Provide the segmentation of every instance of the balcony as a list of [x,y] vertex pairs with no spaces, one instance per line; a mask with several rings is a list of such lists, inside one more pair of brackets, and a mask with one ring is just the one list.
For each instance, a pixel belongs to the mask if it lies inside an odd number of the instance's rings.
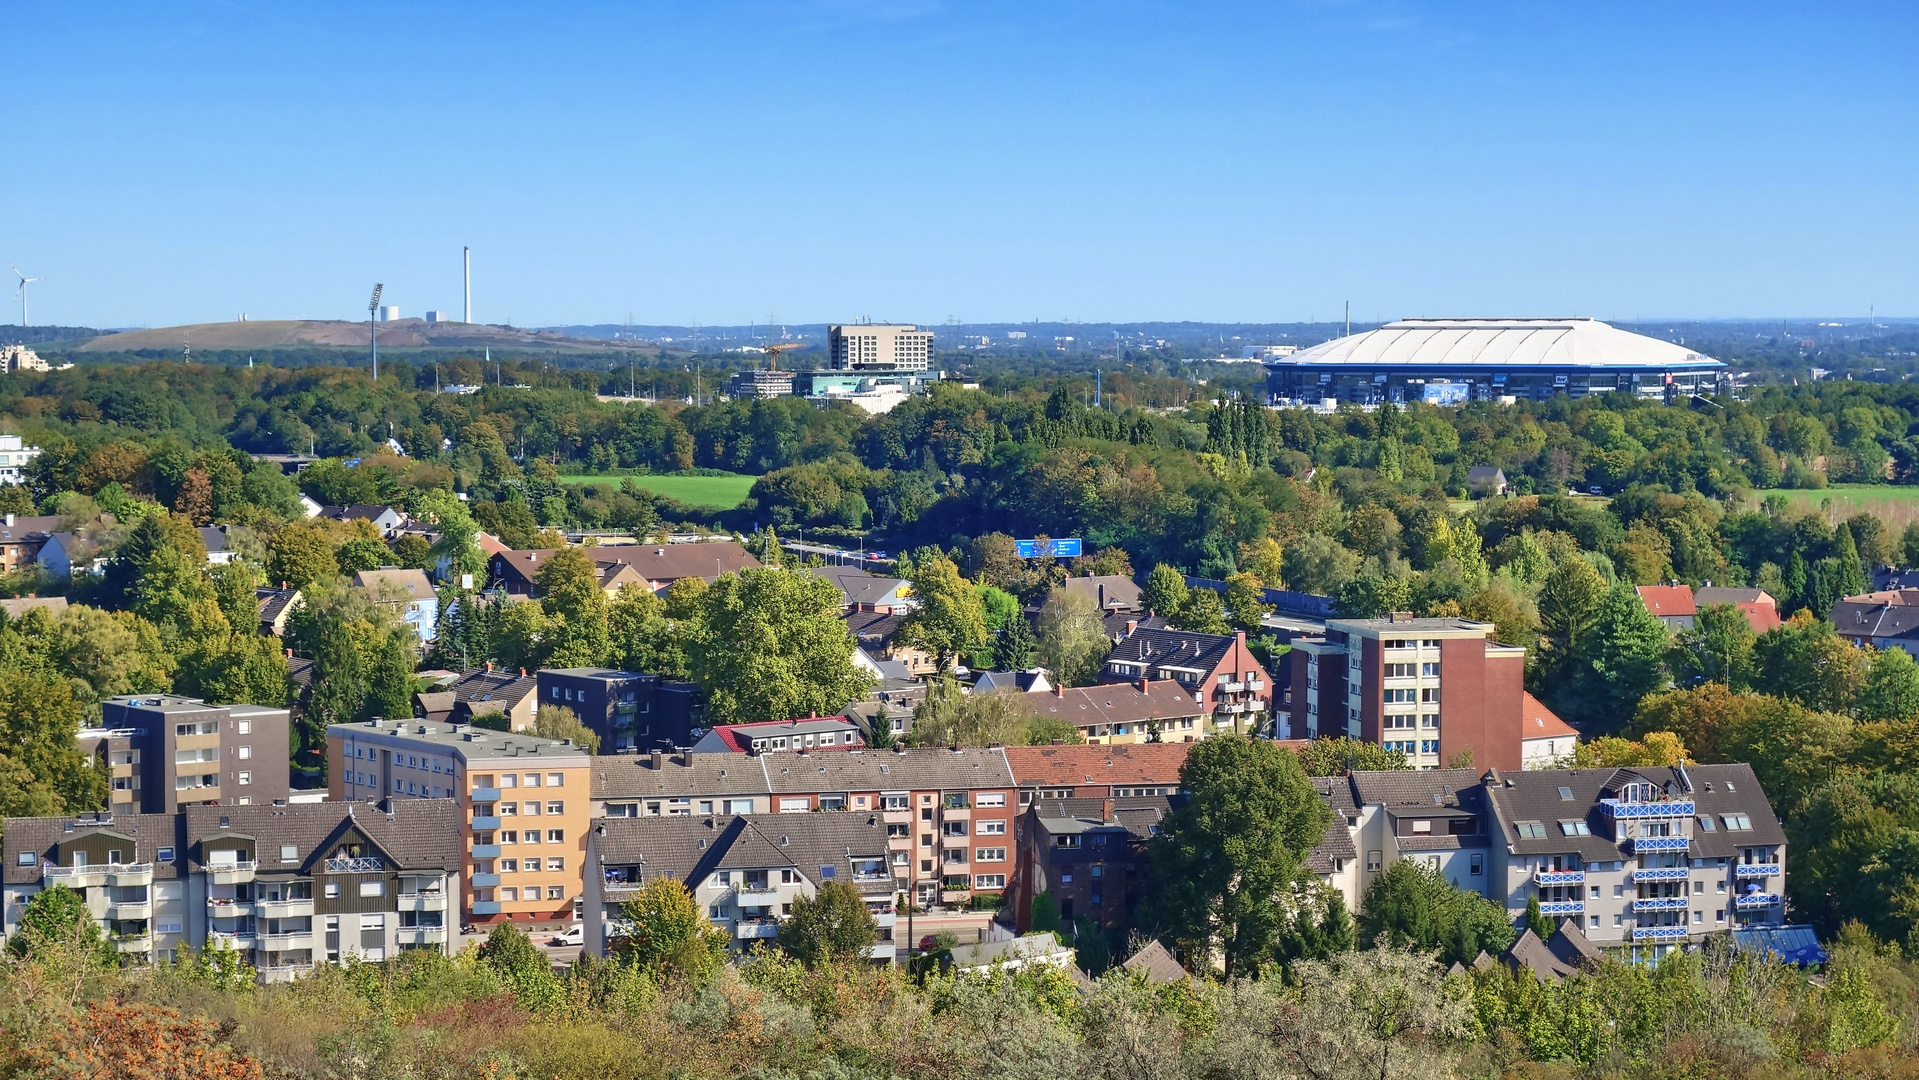
[[1241,702],[1231,702],[1217,705],[1214,710],[1215,714],[1235,715],[1244,713],[1248,711],[1248,704]]
[[483,788],[477,787],[471,790],[470,802],[475,804],[492,803],[498,802],[501,796],[500,788]]
[[398,898],[397,910],[421,912],[446,910],[447,900],[444,893],[434,892],[416,892],[414,893],[401,893]]
[[1244,693],[1247,689],[1246,682],[1240,681],[1226,682],[1218,684],[1218,691],[1225,693]]
[[643,887],[637,883],[627,882],[608,882],[604,883],[602,890],[602,899],[608,903],[621,903],[637,895]]
[[892,962],[896,957],[897,953],[896,944],[889,942],[884,942],[863,947],[861,951],[862,958],[870,960]]
[[107,868],[107,879],[105,883],[110,886],[133,887],[141,887],[151,885],[153,878],[153,863],[137,863],[135,864],[110,864]]
[[443,944],[447,941],[447,931],[445,926],[438,927],[400,927],[396,933],[396,941],[400,946]]
[[1249,692],[1256,693],[1263,692],[1266,688],[1266,681],[1259,679],[1250,679],[1245,684],[1245,689]]
[[1649,802],[1625,802],[1610,799],[1601,801],[1608,816],[1618,819],[1679,818],[1692,816],[1696,810],[1692,799],[1674,799]]
[[742,885],[734,889],[734,902],[741,907],[765,907],[778,905],[781,901],[778,889],[770,885]]
[[501,911],[501,904],[497,901],[476,901],[471,904],[470,913],[475,916],[490,915],[498,915]]
[[474,832],[494,831],[501,828],[501,819],[496,816],[476,816],[471,819],[471,827]]
[[223,947],[238,951],[247,951],[256,947],[256,937],[253,933],[239,932],[227,932],[211,931],[207,936],[208,947]]
[[217,919],[243,917],[258,914],[254,902],[235,898],[209,898],[207,902],[208,917]]
[[499,886],[501,879],[500,875],[496,873],[476,873],[471,876],[470,885],[475,888],[485,888]]
[[48,866],[43,871],[43,882],[48,885],[60,884],[73,889],[105,885],[108,867],[104,864],[93,864],[80,866]]
[[312,931],[299,931],[256,935],[256,948],[269,952],[285,952],[299,950],[310,950],[314,948],[315,936]]
[[146,920],[152,917],[152,905],[150,901],[129,901],[125,902],[108,902],[103,918],[110,920]]
[[360,856],[328,859],[325,864],[326,871],[330,873],[379,873],[385,871],[384,859],[377,856]]
[[892,876],[889,871],[883,870],[876,873],[855,873],[852,878],[853,883],[857,885],[886,884],[891,882]]
[[1539,906],[1541,913],[1548,916],[1559,916],[1581,914],[1584,910],[1584,901],[1556,901],[1554,902],[1542,902]]
[[734,929],[734,938],[742,940],[776,939],[779,933],[779,921],[772,919],[743,919],[736,922]]
[[1739,879],[1761,879],[1778,875],[1783,871],[1779,863],[1761,863],[1759,864],[1740,864],[1735,866],[1735,877]]
[[894,851],[906,851],[911,849],[912,845],[912,837],[908,836],[906,837],[890,837],[888,841],[889,850]]
[[278,918],[311,917],[315,914],[314,901],[310,898],[298,899],[262,900],[253,902],[254,913],[261,918]]
[[116,935],[112,937],[113,948],[120,953],[139,953],[150,952],[152,948],[152,938],[151,933],[144,933]]
[[877,913],[872,915],[875,925],[880,929],[889,929],[896,925],[898,917],[896,913],[888,912],[886,913]]
[[1689,907],[1689,899],[1682,897],[1660,897],[1658,898],[1635,898],[1632,905],[1634,912],[1675,910],[1684,911]]
[[244,885],[253,879],[253,872],[261,867],[258,862],[207,863],[207,879],[218,885]]
[[1640,882],[1650,882],[1684,880],[1688,878],[1690,871],[1687,867],[1656,867],[1654,868],[1637,868],[1632,871],[1632,879],[1635,883]]
[[1533,877],[1536,884],[1540,886],[1548,886],[1581,884],[1585,883],[1585,870],[1544,870],[1535,870]]
[[264,983],[287,982],[311,973],[315,967],[310,960],[303,962],[290,962],[278,964],[257,964],[256,969]]
[[906,824],[913,821],[913,812],[909,809],[900,809],[898,810],[885,810],[882,814],[883,822],[889,824]]
[[1635,853],[1646,852],[1685,851],[1689,849],[1689,838],[1685,836],[1655,836],[1651,837],[1634,837],[1629,842],[1631,850]]
[[1682,941],[1688,938],[1688,929],[1684,926],[1656,926],[1654,927],[1635,927],[1632,931],[1632,941],[1636,943]]
[[943,808],[941,812],[942,822],[970,822],[973,808],[969,805],[949,806]]
[[1738,896],[1734,899],[1734,904],[1737,909],[1746,910],[1771,907],[1780,904],[1780,895],[1772,893],[1750,893]]

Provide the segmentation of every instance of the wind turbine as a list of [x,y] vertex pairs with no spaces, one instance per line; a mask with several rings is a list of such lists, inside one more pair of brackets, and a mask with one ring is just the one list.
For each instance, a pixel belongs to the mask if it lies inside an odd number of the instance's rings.
[[22,320],[21,325],[24,329],[28,325],[27,288],[28,283],[44,280],[42,277],[28,277],[18,270],[17,265],[12,265],[12,269],[20,281],[16,295],[20,299],[22,307]]

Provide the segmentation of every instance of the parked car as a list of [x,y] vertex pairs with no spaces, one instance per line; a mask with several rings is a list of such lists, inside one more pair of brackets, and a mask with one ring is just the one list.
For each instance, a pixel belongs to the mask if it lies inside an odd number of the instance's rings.
[[575,924],[550,939],[549,945],[556,946],[583,946],[583,924]]

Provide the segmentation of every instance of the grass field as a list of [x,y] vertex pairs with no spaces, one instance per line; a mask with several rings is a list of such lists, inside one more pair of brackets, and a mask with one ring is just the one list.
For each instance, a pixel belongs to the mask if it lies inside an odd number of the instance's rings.
[[654,475],[614,476],[577,474],[561,476],[561,481],[570,484],[599,483],[616,486],[629,478],[638,486],[686,505],[730,509],[744,502],[757,476],[731,474],[716,476],[668,476]]
[[1919,519],[1919,487],[1900,487],[1881,485],[1831,485],[1823,489],[1779,489],[1755,490],[1749,504],[1756,509],[1766,496],[1782,495],[1795,510],[1818,511],[1825,505],[1827,520],[1838,521],[1862,512],[1870,513],[1882,519],[1896,532]]

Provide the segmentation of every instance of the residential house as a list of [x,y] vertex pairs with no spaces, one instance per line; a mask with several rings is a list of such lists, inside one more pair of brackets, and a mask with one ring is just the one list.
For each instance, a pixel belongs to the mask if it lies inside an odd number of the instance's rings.
[[536,678],[521,671],[496,670],[489,661],[484,667],[466,670],[448,688],[454,695],[454,703],[447,720],[454,723],[481,723],[478,718],[489,713],[501,714],[499,718],[485,723],[488,727],[501,727],[513,731],[530,731],[533,727],[538,704]]
[[1675,632],[1694,629],[1698,609],[1716,605],[1730,605],[1738,608],[1746,617],[1755,634],[1762,634],[1781,624],[1775,599],[1763,590],[1752,588],[1733,588],[1706,585],[1696,590],[1685,584],[1674,583],[1669,585],[1637,586],[1636,591],[1648,610]]
[[598,819],[589,833],[584,917],[585,950],[593,956],[611,956],[630,931],[620,906],[645,886],[663,878],[683,883],[712,923],[725,931],[734,951],[777,940],[781,923],[800,899],[814,897],[830,881],[846,882],[860,893],[879,928],[879,942],[862,950],[865,959],[889,962],[895,958],[895,880],[888,867],[888,840],[879,813],[852,814],[672,816]]
[[1467,481],[1468,491],[1475,497],[1502,496],[1508,493],[1509,487],[1507,479],[1501,468],[1493,465],[1479,465],[1469,467]]
[[1075,949],[1062,944],[1052,933],[1036,933],[1015,938],[956,945],[949,954],[953,971],[961,973],[982,973],[997,970],[1012,971],[1032,967],[1052,967],[1077,975]]
[[1009,746],[1004,750],[1019,791],[1019,805],[1024,807],[1037,800],[1130,798],[1169,796],[1180,793],[1180,771],[1191,745],[1183,740],[1154,743],[1116,744],[1070,744],[1047,746]]
[[1869,645],[1877,649],[1900,648],[1919,656],[1919,588],[1902,588],[1847,597],[1835,604],[1830,617],[1838,634],[1857,646]]
[[1172,799],[1163,796],[1126,799],[1050,799],[1031,802],[1018,820],[1018,878],[1011,900],[1017,930],[1030,931],[1033,900],[1043,892],[1052,896],[1064,924],[1084,917],[1104,927],[1130,925],[1137,905],[1150,889],[1151,875],[1145,847],[1172,809]]
[[444,799],[375,805],[196,806],[174,813],[7,819],[4,840],[4,931],[15,934],[26,903],[36,892],[56,884],[77,890],[119,954],[135,961],[174,961],[183,951],[218,944],[238,950],[264,981],[283,981],[352,956],[378,962],[412,948],[447,952],[453,931],[447,916],[460,858],[452,803]]
[[343,522],[368,521],[383,537],[392,538],[407,521],[406,513],[394,507],[372,504],[355,504],[344,506],[324,506],[316,516]]
[[436,639],[439,608],[438,596],[423,570],[384,567],[377,570],[357,572],[354,576],[352,585],[365,591],[375,603],[393,609],[415,633],[421,642],[429,645]]
[[[618,562],[631,568],[638,580],[621,577],[620,582],[632,581],[656,592],[684,577],[699,577],[710,581],[721,574],[756,568],[762,565],[735,540],[666,545],[606,545],[585,550],[595,562]],[[489,580],[515,595],[537,595],[537,575],[542,564],[556,552],[551,548],[528,551],[513,550],[494,553],[488,560]]]
[[779,750],[825,750],[863,748],[866,744],[865,732],[857,722],[843,715],[715,726],[708,730],[690,747],[693,753],[755,754]]
[[234,806],[285,804],[289,795],[289,775],[285,756],[289,741],[290,711],[282,707],[246,704],[210,705],[200,699],[165,694],[115,696],[102,703],[102,727],[83,733],[82,747],[97,758],[105,756],[111,769],[108,810],[118,813],[166,814],[204,801]]
[[263,635],[284,637],[287,623],[303,598],[298,588],[261,586],[255,589],[260,631]]
[[[63,517],[56,515],[32,516],[7,513],[0,517],[0,572],[10,573],[37,562],[42,547],[53,533],[59,530]],[[0,441],[8,437],[0,435]]]
[[383,800],[452,800],[456,810],[448,830],[457,830],[460,859],[459,895],[463,922],[482,926],[508,920],[543,928],[562,927],[580,919],[586,834],[591,818],[591,758],[583,746],[523,734],[407,719],[330,726],[327,735],[329,797],[336,802]]
[[1297,639],[1291,652],[1293,698],[1284,736],[1296,739],[1343,735],[1402,751],[1416,769],[1434,769],[1456,762],[1518,770],[1523,758],[1523,683],[1525,649],[1492,641],[1493,624],[1457,618],[1417,618],[1401,613],[1386,619],[1328,621],[1325,634]]
[[224,526],[202,526],[196,530],[206,551],[208,565],[225,565],[230,563],[237,553],[229,546],[228,529]]
[[1567,919],[1595,944],[1648,950],[1655,956],[1717,931],[1782,925],[1786,837],[1750,766],[1737,764],[1643,768],[1519,771],[1488,770],[1480,782],[1491,818],[1493,849],[1488,893],[1517,918],[1534,898],[1548,917]]
[[1170,629],[1152,629],[1141,624],[1120,640],[1107,655],[1098,674],[1102,683],[1133,683],[1143,680],[1173,680],[1195,698],[1217,728],[1253,734],[1264,730],[1270,720],[1274,690],[1272,680],[1247,646],[1244,631],[1228,635],[1200,634]]
[[1355,823],[1348,827],[1354,850],[1362,855],[1348,900],[1363,896],[1372,882],[1400,859],[1413,859],[1431,868],[1456,887],[1490,896],[1488,861],[1492,856],[1487,805],[1478,774],[1470,769],[1434,769],[1422,771],[1373,771],[1349,773],[1349,792],[1333,795],[1336,816],[1342,814]]
[[1067,578],[1062,585],[1066,592],[1085,596],[1093,601],[1098,609],[1108,613],[1117,611],[1136,612],[1141,610],[1141,589],[1131,578],[1121,575],[1096,575],[1087,571],[1082,576]]
[[1530,928],[1524,929],[1515,943],[1502,953],[1500,960],[1516,973],[1529,973],[1538,981],[1556,983],[1574,975],[1595,970],[1603,961],[1604,953],[1592,944],[1571,920],[1554,920],[1557,925],[1553,933],[1543,940]]
[[864,649],[855,647],[851,657],[853,664],[864,672],[882,688],[901,689],[917,686],[923,688],[924,684],[915,679],[911,670],[903,661],[876,658]]
[[47,611],[50,616],[57,617],[69,607],[66,597],[59,596],[47,597],[29,596],[16,598],[0,599],[0,609],[5,612],[9,620],[18,619],[28,611],[38,609]]
[[1545,769],[1558,767],[1562,763],[1570,761],[1577,743],[1578,733],[1528,692],[1522,695],[1522,769]]
[[97,573],[104,567],[105,559],[101,556],[97,530],[83,529],[75,532],[57,532],[49,534],[39,548],[35,559],[52,577],[69,580],[75,574]]
[[1051,691],[1029,693],[1026,697],[1037,715],[1070,722],[1090,744],[1141,744],[1162,741],[1189,742],[1212,735],[1216,718],[1188,687],[1171,679],[1143,680],[1130,683],[1103,683],[1088,687],[1053,687]]
[[985,693],[997,690],[1007,690],[1023,693],[1044,693],[1052,690],[1053,686],[1044,669],[1035,668],[1014,672],[978,672],[972,687],[972,693]]
[[1149,983],[1162,984],[1172,984],[1184,981],[1190,977],[1177,960],[1159,941],[1153,939],[1122,963],[1120,967],[1129,974],[1143,976]]
[[896,661],[902,664],[910,675],[916,678],[936,674],[938,669],[937,658],[931,653],[900,640],[897,636],[904,617],[890,612],[856,610],[845,612],[842,617],[859,650],[877,661]]
[[901,613],[915,606],[908,583],[903,579],[876,575],[857,567],[828,565],[809,569],[805,572],[829,581],[841,592],[842,607],[890,614]]
[[541,704],[565,706],[601,738],[601,749],[609,752],[667,750],[692,744],[704,710],[704,695],[696,684],[665,679],[661,675],[604,668],[545,669],[536,672]]

